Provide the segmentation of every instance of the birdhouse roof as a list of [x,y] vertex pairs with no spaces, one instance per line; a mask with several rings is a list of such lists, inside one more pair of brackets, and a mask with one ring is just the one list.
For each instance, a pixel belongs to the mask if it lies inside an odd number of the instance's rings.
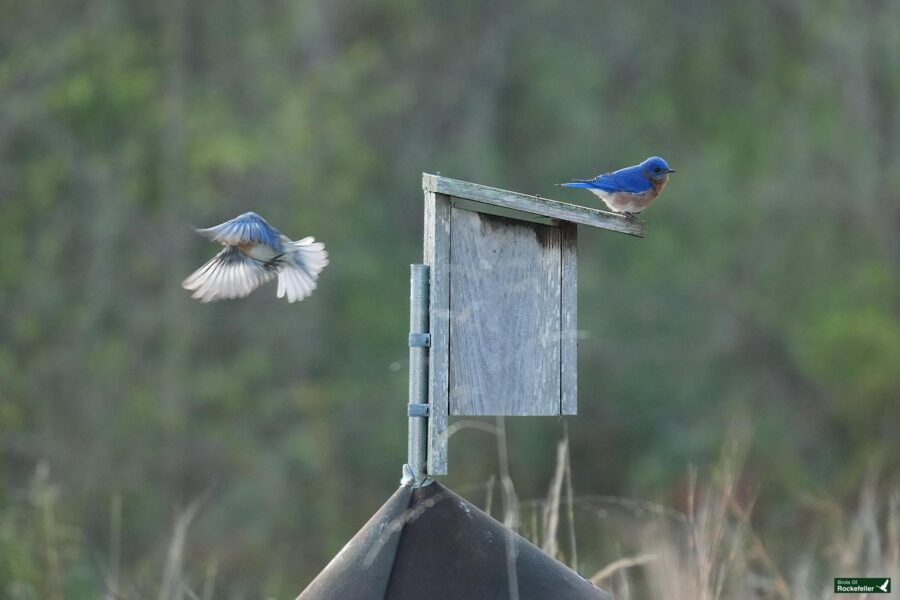
[[619,232],[638,237],[644,237],[644,223],[636,219],[630,219],[622,215],[593,208],[565,203],[538,196],[524,194],[500,189],[432,174],[423,173],[423,190],[473,202],[481,206],[465,206],[468,210],[531,221],[543,222],[564,221]]

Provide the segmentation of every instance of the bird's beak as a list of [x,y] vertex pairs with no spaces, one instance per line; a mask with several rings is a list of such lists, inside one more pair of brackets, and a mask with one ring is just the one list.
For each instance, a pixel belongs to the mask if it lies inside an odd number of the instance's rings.
[[673,169],[668,169],[666,172],[666,174],[673,173],[676,171]]

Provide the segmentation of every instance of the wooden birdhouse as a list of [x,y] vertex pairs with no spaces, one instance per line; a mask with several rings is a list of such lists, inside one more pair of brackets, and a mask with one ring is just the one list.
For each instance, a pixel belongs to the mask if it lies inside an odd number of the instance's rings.
[[585,225],[643,237],[643,223],[612,213],[424,173],[425,213],[424,262],[430,267],[428,397],[430,411],[428,439],[428,474],[446,474],[448,416],[523,415],[572,415],[577,413],[577,225]]

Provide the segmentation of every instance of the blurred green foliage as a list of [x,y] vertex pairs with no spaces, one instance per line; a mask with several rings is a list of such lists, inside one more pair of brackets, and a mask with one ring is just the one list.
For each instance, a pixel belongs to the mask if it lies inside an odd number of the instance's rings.
[[[421,259],[421,171],[588,204],[590,196],[552,186],[662,154],[678,170],[661,199],[645,213],[649,233],[643,242],[592,230],[580,239],[580,412],[569,421],[575,483],[580,492],[658,497],[680,503],[688,464],[708,464],[736,429],[753,429],[745,484],[759,490],[758,525],[787,556],[805,519],[801,496],[853,497],[864,472],[875,463],[896,480],[900,454],[900,7],[892,1],[769,0],[753,3],[481,2],[274,0],[228,3],[6,0],[0,3],[0,530],[0,595],[11,598],[93,598],[112,587],[137,598],[161,579],[176,515],[199,497],[183,569],[198,581],[216,572],[216,598],[293,597],[396,487],[405,453],[407,265]],[[180,280],[216,250],[190,231],[253,209],[294,238],[312,234],[326,243],[333,259],[312,298],[288,307],[267,287],[244,301],[200,306],[180,288]],[[508,423],[513,476],[525,497],[540,496],[552,471],[558,421],[518,419]],[[497,469],[493,439],[465,429],[451,441],[451,485],[460,488],[486,480]]]

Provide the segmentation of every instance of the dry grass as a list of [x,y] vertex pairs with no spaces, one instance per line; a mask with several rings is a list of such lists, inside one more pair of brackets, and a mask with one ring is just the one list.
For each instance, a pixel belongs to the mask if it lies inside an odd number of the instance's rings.
[[[900,491],[880,483],[879,468],[871,469],[850,509],[822,499],[806,502],[810,511],[819,516],[815,535],[808,540],[791,539],[790,547],[804,550],[787,555],[783,538],[777,557],[752,527],[753,496],[740,483],[743,455],[737,448],[725,453],[718,467],[709,473],[690,472],[682,511],[657,503],[619,497],[574,495],[567,437],[558,443],[555,469],[545,498],[528,501],[518,499],[509,470],[503,419],[489,429],[496,436],[500,471],[487,485],[486,510],[499,504],[504,522],[620,600],[713,600],[736,599],[808,600],[832,598],[833,577],[863,576],[900,578]],[[146,561],[144,575],[123,571],[120,558],[123,526],[121,497],[113,497],[110,509],[109,557],[103,569],[103,597],[108,600],[155,598],[162,600],[209,600],[233,597],[217,583],[218,567],[214,560],[199,572],[191,573],[185,557],[190,555],[190,526],[202,511],[199,500],[174,517],[166,547],[159,549],[155,559]],[[30,495],[30,517],[15,521],[32,524],[25,530],[9,533],[29,542],[27,547],[37,569],[32,579],[5,582],[0,594],[13,600],[73,597],[71,575],[77,568],[71,546],[79,536],[67,526],[46,466],[37,470]],[[605,561],[601,560],[597,540],[622,540],[615,546],[606,546]],[[510,576],[515,580],[516,555],[508,555]],[[597,535],[596,530],[615,521],[618,529]],[[591,550],[579,559],[578,542]],[[611,519],[612,513],[628,514],[628,519]],[[494,497],[495,482],[500,492]]]
[[[589,580],[612,593],[617,600],[665,599],[670,600],[711,600],[738,599],[807,600],[833,598],[833,578],[850,576],[891,577],[900,580],[900,489],[887,493],[878,483],[878,471],[874,468],[860,490],[856,506],[848,512],[831,503],[819,508],[828,542],[793,540],[792,547],[807,547],[807,551],[786,561],[774,558],[759,535],[751,527],[753,500],[742,498],[738,491],[743,456],[740,443],[725,453],[717,469],[702,480],[694,469],[690,472],[685,513],[658,504],[613,497],[575,497],[569,491],[563,499],[561,481],[570,478],[566,438],[559,445],[556,468],[546,499],[519,503],[522,510],[531,511],[533,525],[527,537],[563,562],[567,559],[556,540],[560,536],[559,523],[564,516],[570,524],[569,566],[578,567],[574,550],[574,511],[581,506],[588,517],[597,516],[596,504],[601,503],[632,510],[631,535],[637,540],[632,549],[594,572]],[[540,515],[542,527],[538,527],[536,515]]]

